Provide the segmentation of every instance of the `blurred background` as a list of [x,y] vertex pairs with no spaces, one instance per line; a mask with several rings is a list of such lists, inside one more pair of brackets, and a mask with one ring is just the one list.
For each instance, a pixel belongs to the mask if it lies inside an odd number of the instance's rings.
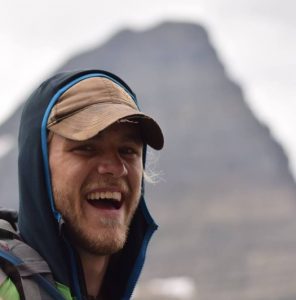
[[273,300],[294,300],[296,296],[296,144],[295,125],[296,103],[295,99],[296,63],[295,16],[296,2],[292,0],[200,0],[100,1],[88,0],[81,2],[53,0],[49,3],[33,0],[22,2],[1,0],[0,27],[1,46],[0,51],[1,79],[0,100],[0,206],[18,208],[17,173],[17,133],[22,103],[37,86],[52,73],[80,68],[98,68],[111,71],[123,78],[135,91],[144,110],[155,116],[163,128],[166,140],[165,148],[161,153],[149,152],[149,166],[161,174],[159,184],[147,186],[147,203],[160,227],[150,246],[146,264],[134,299]]

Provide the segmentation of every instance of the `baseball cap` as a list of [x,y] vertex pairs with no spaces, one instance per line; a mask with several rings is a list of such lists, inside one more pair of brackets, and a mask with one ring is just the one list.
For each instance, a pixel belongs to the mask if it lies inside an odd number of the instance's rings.
[[114,123],[123,120],[129,120],[140,125],[142,137],[145,143],[159,151],[163,146],[164,140],[162,132],[160,127],[154,119],[139,110],[131,95],[120,85],[108,78],[102,77],[92,77],[83,80],[72,86],[62,94],[52,109],[47,122],[47,128],[51,131],[69,139],[80,141],[90,139]]

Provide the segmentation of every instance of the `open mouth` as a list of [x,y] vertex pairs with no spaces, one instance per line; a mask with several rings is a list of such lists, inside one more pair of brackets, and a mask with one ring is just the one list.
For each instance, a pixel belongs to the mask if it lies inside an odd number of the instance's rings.
[[87,195],[87,200],[89,204],[99,209],[117,210],[121,208],[122,204],[121,197],[121,193],[119,192],[94,192],[96,193],[91,193]]

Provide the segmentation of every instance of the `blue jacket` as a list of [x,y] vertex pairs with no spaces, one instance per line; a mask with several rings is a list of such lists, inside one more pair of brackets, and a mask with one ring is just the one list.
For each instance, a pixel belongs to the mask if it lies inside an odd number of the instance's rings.
[[[46,124],[51,109],[61,94],[74,84],[85,78],[97,76],[104,76],[122,85],[137,103],[136,96],[128,86],[118,77],[108,72],[99,70],[83,70],[58,74],[44,82],[29,98],[24,107],[20,123],[19,140],[19,191],[20,197],[19,220],[19,229],[22,238],[46,260],[56,281],[70,288],[72,295],[78,300],[85,299],[86,289],[82,269],[77,254],[64,233],[61,216],[55,209],[51,188],[47,150],[47,133]],[[142,193],[139,206],[133,218],[127,242],[120,252],[112,256],[104,281],[104,290],[109,299],[130,299],[142,269],[149,240],[157,227],[149,213],[146,207],[144,197],[144,186],[142,182]],[[146,146],[143,157],[145,165]]]

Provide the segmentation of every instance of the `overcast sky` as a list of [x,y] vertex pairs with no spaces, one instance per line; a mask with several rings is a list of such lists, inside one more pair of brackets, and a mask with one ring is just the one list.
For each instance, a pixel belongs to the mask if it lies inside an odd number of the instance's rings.
[[230,77],[242,86],[246,99],[257,116],[271,127],[274,135],[285,147],[296,175],[296,66],[296,16],[296,0],[152,0],[148,1],[132,0],[119,1],[111,0],[106,1],[92,0],[77,1],[63,0],[39,1],[35,0],[17,1],[0,0],[1,5],[0,16],[0,30],[1,46],[0,50],[1,82],[0,96],[1,102],[0,120],[4,119],[48,73],[56,69],[65,58],[103,42],[122,27],[145,29],[164,20],[176,20],[196,22],[205,26],[215,47],[227,70]]

